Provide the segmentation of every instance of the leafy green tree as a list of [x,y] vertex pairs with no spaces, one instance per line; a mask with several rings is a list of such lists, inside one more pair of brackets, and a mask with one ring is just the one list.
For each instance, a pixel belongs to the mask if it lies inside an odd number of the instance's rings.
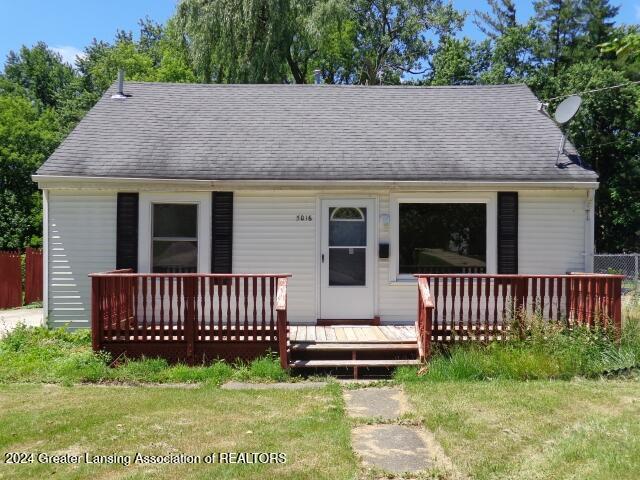
[[620,7],[612,6],[608,0],[581,0],[580,6],[581,22],[581,28],[580,49],[587,54],[588,59],[597,57],[597,46],[608,40],[613,32],[615,23],[614,18],[618,14]]
[[518,25],[516,17],[516,7],[513,0],[487,0],[487,3],[490,8],[490,12],[474,10],[474,23],[489,39],[494,40],[504,35],[511,29]]
[[28,97],[16,94],[7,94],[0,91],[0,248],[21,248],[26,245],[39,243],[41,234],[40,216],[41,204],[37,189],[30,177],[41,164],[53,151],[61,139],[60,129],[56,113],[50,107],[41,112]]
[[531,21],[524,25],[518,25],[509,28],[492,42],[492,47],[488,55],[489,59],[487,63],[488,67],[481,75],[483,83],[497,84],[517,82],[525,82],[536,71],[541,67],[536,58],[535,53],[539,47],[539,39],[536,34],[536,24]]
[[61,56],[49,49],[45,43],[39,42],[32,48],[22,46],[19,52],[10,51],[7,58],[4,69],[4,78],[23,87],[36,99],[46,107],[57,107],[69,93],[68,91],[75,77],[72,67],[62,62]]
[[477,83],[479,72],[482,70],[487,59],[487,44],[476,45],[469,39],[465,37],[463,39],[447,38],[442,40],[438,49],[433,57],[432,66],[432,75],[430,81],[430,85],[467,85]]
[[435,53],[436,48],[433,41],[427,37],[428,33],[440,38],[447,38],[461,29],[465,16],[456,11],[450,3],[446,3],[441,0],[357,0],[351,3],[357,30],[356,50],[358,54],[358,84],[398,83],[404,74],[422,75],[428,71],[427,59]]
[[564,66],[571,64],[572,55],[577,45],[577,39],[580,33],[580,24],[581,12],[579,3],[574,0],[534,0],[535,18],[539,27],[537,31],[540,36],[539,48],[537,54],[540,61],[550,63],[552,75],[556,76]]
[[638,26],[615,28],[609,40],[599,45],[601,53],[605,56],[613,56],[616,68],[624,72],[627,77],[631,80],[640,80],[640,27]]
[[[569,137],[577,147],[582,159],[598,173],[600,186],[596,193],[596,250],[605,252],[638,251],[640,245],[640,87],[632,85],[622,88],[604,90],[583,95],[583,103],[577,115],[565,128]],[[623,84],[626,78],[603,61],[580,62],[567,68],[557,77],[552,78],[541,76],[535,79],[533,86],[540,98],[548,98]],[[557,99],[551,106],[552,111],[561,99]]]
[[304,68],[301,64],[310,53],[306,38],[299,22],[302,12],[311,2],[297,2],[285,0],[267,0],[260,2],[249,0],[236,1],[226,0],[185,0],[178,5],[177,19],[187,37],[193,63],[199,78],[202,82],[257,83],[278,83],[287,78],[287,64],[293,68],[291,72],[298,82],[302,82]]

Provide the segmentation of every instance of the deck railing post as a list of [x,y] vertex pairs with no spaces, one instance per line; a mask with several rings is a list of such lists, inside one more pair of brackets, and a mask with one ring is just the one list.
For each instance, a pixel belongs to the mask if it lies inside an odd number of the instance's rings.
[[425,361],[429,359],[431,354],[431,338],[432,330],[433,310],[433,306],[426,305],[424,309],[425,320],[424,325],[423,345]]
[[101,278],[97,277],[91,277],[91,284],[92,293],[91,304],[91,323],[92,347],[94,351],[99,351],[102,347],[102,324],[100,304],[99,285]]
[[615,332],[616,340],[620,342],[622,331],[622,303],[621,299],[622,293],[622,277],[616,277],[613,282],[613,317]]
[[193,365],[195,360],[196,319],[197,280],[197,277],[184,277],[183,292],[185,304],[185,311],[184,328],[186,344],[186,358],[188,364]]
[[430,357],[431,349],[431,341],[433,317],[434,305],[431,295],[427,278],[423,277],[417,276],[418,288],[418,309],[416,323],[416,333],[418,341],[418,348],[421,361],[426,361]]
[[516,284],[515,289],[514,316],[518,329],[518,335],[520,339],[524,339],[526,316],[526,306],[528,294],[528,277],[524,276],[520,276],[515,279]]
[[287,308],[287,278],[278,278],[277,283],[276,303],[277,319],[277,330],[278,348],[281,367],[284,369],[289,369],[288,348],[288,331]]

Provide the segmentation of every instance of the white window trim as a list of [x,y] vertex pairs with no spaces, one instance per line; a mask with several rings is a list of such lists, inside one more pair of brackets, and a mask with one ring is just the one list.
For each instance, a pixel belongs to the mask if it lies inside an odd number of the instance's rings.
[[150,273],[152,264],[152,228],[153,214],[152,210],[153,204],[162,203],[182,203],[198,205],[198,219],[197,232],[198,250],[197,271],[201,273],[209,273],[211,266],[211,192],[205,192],[146,193],[141,191],[139,199],[139,228],[138,251],[138,271],[142,273]]
[[399,274],[399,203],[484,203],[486,207],[486,270],[488,274],[495,274],[497,270],[497,192],[428,192],[430,193],[402,194],[390,194],[390,238],[391,242],[389,264],[389,282],[394,283],[415,283],[415,278],[410,274]]

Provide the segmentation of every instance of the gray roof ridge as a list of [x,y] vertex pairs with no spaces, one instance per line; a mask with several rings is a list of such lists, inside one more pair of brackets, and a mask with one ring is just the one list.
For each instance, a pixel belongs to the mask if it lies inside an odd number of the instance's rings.
[[[125,86],[129,84],[142,86],[149,85],[184,86],[193,87],[216,88],[271,88],[275,87],[290,88],[330,88],[335,89],[339,88],[368,89],[429,89],[433,90],[438,89],[473,89],[496,88],[520,88],[524,87],[529,88],[525,83],[493,84],[457,85],[368,85],[346,84],[300,84],[294,83],[290,84],[278,83],[228,83],[176,82],[143,81],[135,80],[125,80]],[[117,81],[113,82],[112,86],[116,85]]]

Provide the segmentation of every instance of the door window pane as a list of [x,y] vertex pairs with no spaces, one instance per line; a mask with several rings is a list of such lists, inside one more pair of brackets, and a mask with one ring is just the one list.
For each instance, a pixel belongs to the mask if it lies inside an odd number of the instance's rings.
[[486,205],[482,203],[400,203],[399,208],[399,273],[486,273]]
[[329,286],[364,286],[366,283],[366,248],[330,248],[329,253]]
[[360,246],[366,246],[366,236],[367,232],[366,219],[366,208],[338,207],[329,207],[329,247],[340,246],[349,246],[353,247]]
[[152,229],[153,233],[152,246],[152,273],[192,273],[197,272],[197,256],[198,252],[197,231],[197,212],[198,206],[194,204],[153,204],[153,222]]

